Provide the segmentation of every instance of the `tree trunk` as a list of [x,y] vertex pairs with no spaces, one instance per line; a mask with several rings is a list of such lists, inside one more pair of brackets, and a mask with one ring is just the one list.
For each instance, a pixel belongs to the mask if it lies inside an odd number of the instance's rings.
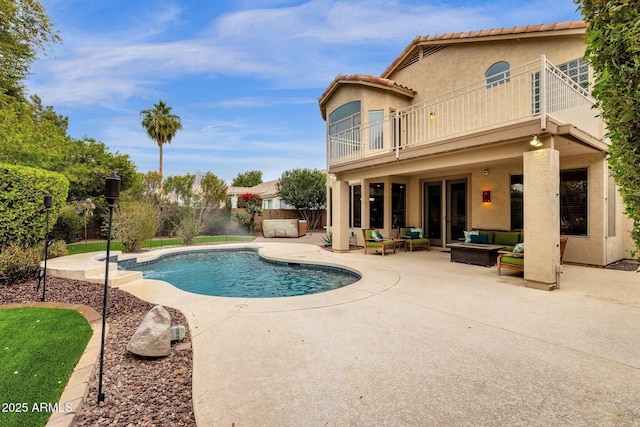
[[163,185],[163,173],[162,169],[163,161],[163,150],[162,143],[158,143],[159,149],[159,166],[160,184],[160,188],[162,191]]

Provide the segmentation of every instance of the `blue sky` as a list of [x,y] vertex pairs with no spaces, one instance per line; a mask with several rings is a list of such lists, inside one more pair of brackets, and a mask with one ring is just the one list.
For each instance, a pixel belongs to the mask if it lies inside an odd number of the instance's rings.
[[229,183],[239,172],[262,170],[265,181],[279,178],[283,171],[295,168],[325,169],[325,122],[321,119],[317,99],[338,73],[380,75],[416,36],[582,19],[572,0],[477,0],[453,1],[378,0],[308,1],[276,0],[200,0],[178,1],[156,0],[41,0],[64,41],[34,64],[28,89],[69,119],[69,134],[75,138],[90,137],[105,143],[110,150],[128,154],[142,173],[158,169],[158,148],[141,127],[140,110],[151,108],[162,98],[182,120],[183,128],[170,146],[164,145],[164,176],[210,171]]

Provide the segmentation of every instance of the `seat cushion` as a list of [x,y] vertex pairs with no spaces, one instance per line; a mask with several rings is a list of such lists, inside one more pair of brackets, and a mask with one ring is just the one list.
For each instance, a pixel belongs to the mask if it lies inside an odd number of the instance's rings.
[[511,256],[503,255],[500,260],[501,264],[507,264],[520,266],[524,266],[524,257],[515,257]]

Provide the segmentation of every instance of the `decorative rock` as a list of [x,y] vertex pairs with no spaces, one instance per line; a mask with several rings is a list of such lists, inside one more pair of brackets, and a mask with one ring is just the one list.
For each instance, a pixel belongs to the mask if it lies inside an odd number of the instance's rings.
[[159,357],[168,356],[171,352],[171,321],[170,316],[166,309],[161,305],[157,305],[149,311],[142,321],[126,347],[128,351],[139,356],[152,357]]

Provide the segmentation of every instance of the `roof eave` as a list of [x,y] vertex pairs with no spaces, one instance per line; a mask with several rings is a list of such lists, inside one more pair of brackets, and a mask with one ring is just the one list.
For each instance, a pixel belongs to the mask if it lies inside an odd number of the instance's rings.
[[411,99],[415,96],[416,92],[409,88],[399,85],[392,81],[371,76],[349,75],[351,76],[339,75],[334,80],[323,93],[318,100],[323,120],[326,120],[326,103],[341,86],[349,84],[354,85],[366,86],[385,91],[394,93]]

